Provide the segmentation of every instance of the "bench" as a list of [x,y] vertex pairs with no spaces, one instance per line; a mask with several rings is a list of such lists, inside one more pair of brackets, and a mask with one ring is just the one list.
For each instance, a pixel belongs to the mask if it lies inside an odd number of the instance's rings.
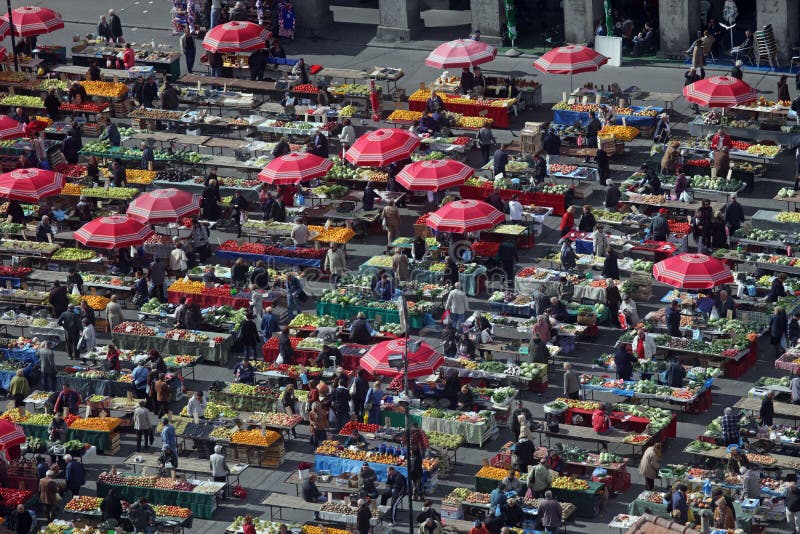
[[539,430],[540,435],[543,434],[547,439],[547,447],[550,448],[550,444],[551,438],[555,437],[568,440],[587,441],[592,442],[596,444],[598,453],[603,449],[607,450],[609,444],[623,444],[632,446],[632,455],[635,455],[637,446],[641,449],[652,441],[652,437],[649,441],[642,443],[628,443],[624,441],[628,434],[621,431],[615,430],[610,434],[606,435],[600,435],[596,433],[592,427],[588,427],[564,424],[559,424],[559,432],[552,432],[545,430]]
[[261,504],[269,507],[270,511],[270,521],[274,521],[274,509],[278,508],[278,518],[282,520],[282,509],[286,508],[314,512],[315,514],[321,511],[323,503],[313,503],[307,502],[300,497],[295,497],[288,495],[276,493],[273,492],[262,500]]

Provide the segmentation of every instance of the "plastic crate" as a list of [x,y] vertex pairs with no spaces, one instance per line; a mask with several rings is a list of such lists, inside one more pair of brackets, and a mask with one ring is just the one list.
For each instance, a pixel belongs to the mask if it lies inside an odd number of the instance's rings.
[[490,463],[491,466],[500,468],[509,469],[511,466],[512,459],[510,454],[506,454],[500,453],[491,458]]
[[545,380],[546,381],[539,381],[539,382],[531,380],[529,383],[529,391],[533,392],[542,393],[546,392],[549,386],[549,381]]
[[443,519],[453,519],[458,520],[463,519],[464,515],[464,510],[460,507],[455,507],[447,505],[441,505],[440,512]]

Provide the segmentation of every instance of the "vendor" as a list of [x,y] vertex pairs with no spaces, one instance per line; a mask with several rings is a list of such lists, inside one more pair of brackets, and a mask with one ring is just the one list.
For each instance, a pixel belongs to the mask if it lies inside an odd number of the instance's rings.
[[687,374],[685,368],[680,363],[677,358],[673,358],[670,362],[664,376],[664,381],[669,387],[679,388],[683,387],[683,381]]
[[217,284],[224,284],[224,280],[216,276],[215,272],[215,268],[212,264],[203,271],[202,280],[205,285],[205,287],[211,289]]
[[[741,441],[739,426],[740,417],[735,416],[731,407],[726,407],[724,410],[724,414],[720,421],[720,425],[722,432],[722,442],[723,446],[736,445],[738,446]],[[733,472],[738,474],[738,464]],[[733,460],[734,454],[732,451],[731,457]]]
[[784,283],[787,277],[786,273],[778,273],[778,275],[772,279],[771,286],[766,298],[767,302],[777,302],[781,298],[785,297],[786,293]]
[[736,447],[731,450],[727,466],[727,472],[739,475],[742,467],[748,468],[752,465],[742,448]]
[[546,343],[542,341],[541,337],[538,334],[534,335],[529,346],[529,354],[533,363],[548,364],[550,353]]
[[513,491],[519,494],[521,490],[522,486],[520,479],[516,477],[516,473],[513,469],[509,469],[507,475],[502,481],[505,485],[508,491]]
[[661,175],[674,175],[680,156],[680,141],[672,141],[665,150],[661,160]]
[[670,233],[669,230],[669,224],[666,217],[668,210],[664,208],[660,208],[656,215],[651,219],[649,228],[650,228],[652,239],[656,241],[666,241]]
[[197,391],[193,397],[188,401],[187,406],[187,415],[191,418],[196,416],[199,418],[203,418],[205,413],[206,406],[207,404],[204,398],[202,391]]
[[717,178],[726,178],[730,168],[729,148],[724,146],[720,149],[714,150],[713,155],[713,167]]
[[444,103],[441,97],[439,97],[434,89],[431,89],[429,98],[426,100],[425,111],[429,113],[443,112],[445,109]]
[[457,409],[460,411],[472,411],[474,407],[474,397],[469,384],[464,384],[461,388],[460,392],[457,399]]
[[245,358],[234,367],[234,374],[236,382],[239,383],[254,385],[254,369],[249,359]]
[[358,430],[354,428],[351,434],[345,442],[344,447],[356,446],[360,448],[364,448],[368,445],[366,439],[362,436]]
[[649,168],[646,164],[642,164],[639,171],[645,174],[639,184],[639,187],[643,188],[645,193],[653,195],[660,195],[662,191],[660,178],[656,172]]
[[459,89],[462,94],[470,94],[474,86],[474,77],[472,73],[468,67],[463,67],[461,73],[459,84]]
[[379,298],[384,301],[389,301],[393,299],[395,290],[394,285],[388,273],[384,273],[380,279],[375,286],[374,291]]
[[82,401],[80,394],[76,391],[70,388],[68,384],[64,383],[56,401],[53,410],[55,414],[59,414],[63,408],[68,408],[69,412],[73,414],[78,414],[79,406]]
[[417,128],[417,132],[420,134],[433,134],[437,133],[440,129],[440,125],[438,121],[427,111],[423,111],[418,123]]
[[617,380],[629,381],[632,379],[633,369],[633,364],[637,360],[621,345],[616,348],[614,359]]
[[68,433],[68,426],[60,413],[56,412],[48,428],[48,434],[50,441],[59,441],[62,443],[66,442]]
[[602,408],[595,410],[592,416],[592,427],[598,435],[609,435],[613,430],[611,419],[608,413],[606,406],[603,406]]
[[733,148],[733,141],[731,137],[727,134],[723,128],[719,128],[718,130],[712,138],[710,145],[713,151],[714,150],[726,147],[729,149]]
[[642,327],[637,333],[632,342],[632,349],[638,360],[652,360],[656,351],[656,345],[652,336],[648,336],[645,330]]
[[[336,367],[341,364],[343,357],[341,351],[336,347],[329,344],[325,344],[315,362],[316,367],[326,368],[331,366]],[[353,329],[351,324],[351,341],[353,341],[353,334],[352,336]],[[371,341],[371,334],[370,336],[370,342],[363,344],[369,344]],[[358,319],[352,323],[355,324]]]
[[514,446],[513,450],[516,457],[516,462],[515,467],[520,471],[518,472],[527,474],[529,466],[533,464],[535,460],[534,461],[535,444],[524,435],[519,437],[518,441]]

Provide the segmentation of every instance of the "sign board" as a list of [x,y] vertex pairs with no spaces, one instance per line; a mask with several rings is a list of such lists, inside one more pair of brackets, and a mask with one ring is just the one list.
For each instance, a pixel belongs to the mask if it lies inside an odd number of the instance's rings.
[[618,67],[622,65],[622,37],[594,36],[595,38],[594,49],[599,53],[609,58],[607,65]]

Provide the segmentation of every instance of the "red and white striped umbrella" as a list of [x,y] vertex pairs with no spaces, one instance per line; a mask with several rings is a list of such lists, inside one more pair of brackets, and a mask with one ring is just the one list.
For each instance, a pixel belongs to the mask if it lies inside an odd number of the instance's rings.
[[426,221],[427,225],[434,230],[442,232],[461,233],[485,230],[490,229],[504,221],[505,217],[503,213],[484,201],[468,199],[451,202],[430,214]]
[[686,253],[670,257],[653,265],[653,275],[657,280],[677,288],[688,289],[708,289],[720,285],[733,282],[734,278],[728,267],[719,259],[703,254],[692,254]]
[[757,97],[756,90],[745,82],[736,78],[728,76],[717,76],[699,80],[683,88],[683,95],[688,102],[710,107],[719,107],[723,108],[746,104],[755,101]]
[[95,219],[83,225],[79,230],[74,233],[75,240],[87,247],[109,249],[117,249],[132,246],[139,246],[154,233],[151,227],[127,215],[113,215]]
[[265,47],[268,36],[268,31],[256,23],[245,21],[231,21],[214,27],[206,33],[202,44],[203,48],[211,52],[230,53],[258,50]]
[[37,202],[42,198],[59,194],[64,186],[65,178],[63,174],[47,170],[31,168],[17,169],[0,175],[0,197],[26,202]]
[[607,63],[609,58],[600,54],[593,49],[584,46],[574,45],[568,45],[552,49],[544,54],[533,63],[534,67],[542,72],[552,74],[575,74],[596,71],[603,65]]
[[429,54],[425,61],[426,65],[437,68],[455,68],[470,67],[492,61],[496,56],[496,48],[486,43],[469,39],[458,39],[441,44]]
[[295,185],[301,182],[325,176],[334,164],[331,160],[309,153],[293,152],[273,160],[259,173],[258,178],[263,182],[273,185]]
[[[360,361],[361,368],[371,374],[392,377],[403,375],[403,370],[394,368],[389,365],[390,356],[405,358],[406,339],[399,338],[379,343],[371,347],[362,357]],[[426,343],[421,342],[416,350],[408,353],[408,378],[414,378],[432,375],[444,362],[443,356]]]
[[447,159],[449,160],[421,160],[405,166],[396,177],[396,181],[410,191],[438,191],[462,184],[474,174],[473,168],[461,162]]
[[172,188],[154,190],[140,195],[132,201],[127,210],[127,215],[144,223],[152,224],[174,222],[183,217],[196,213],[200,211],[200,195]]
[[418,136],[406,130],[394,128],[384,128],[365,133],[355,141],[345,154],[345,159],[354,165],[378,167],[388,165],[397,161],[409,158],[419,145],[420,141]]
[[[25,135],[25,125],[7,116],[0,116],[0,139],[12,139],[22,137]],[[4,53],[5,48],[0,47]],[[2,55],[0,52],[0,60],[2,60]]]
[[[11,10],[14,35],[18,37],[27,37],[45,34],[61,29],[65,26],[61,16],[58,12],[47,8],[36,6],[24,6]],[[3,20],[8,24],[9,20],[8,12],[0,17]]]
[[[10,35],[10,26],[8,22],[0,17],[0,39],[4,39],[6,37]],[[5,57],[6,52],[3,46],[3,57]]]
[[24,432],[20,426],[11,421],[4,419],[0,420],[0,450],[4,450],[17,445],[20,445],[26,441],[26,437]]
[[[7,55],[7,49],[4,47],[0,46],[0,61],[2,61],[6,59]],[[1,39],[5,37],[0,37],[0,39]],[[3,25],[0,25],[0,29],[2,26]]]

